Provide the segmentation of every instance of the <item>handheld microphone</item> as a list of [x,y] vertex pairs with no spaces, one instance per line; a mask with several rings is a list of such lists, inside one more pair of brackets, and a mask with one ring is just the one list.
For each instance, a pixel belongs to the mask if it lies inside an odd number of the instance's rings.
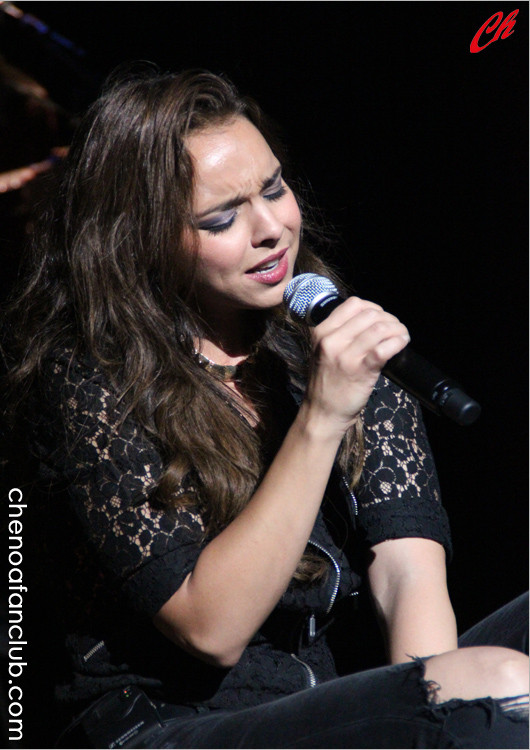
[[[414,396],[428,409],[438,414],[443,414],[463,426],[473,424],[481,413],[481,406],[463,391],[458,383],[446,376],[424,358],[407,346],[387,362],[382,371],[389,379]],[[330,279],[311,273],[304,273],[293,278],[286,288],[284,294],[284,301],[293,317],[314,326],[323,321],[338,306],[344,301],[336,287]]]

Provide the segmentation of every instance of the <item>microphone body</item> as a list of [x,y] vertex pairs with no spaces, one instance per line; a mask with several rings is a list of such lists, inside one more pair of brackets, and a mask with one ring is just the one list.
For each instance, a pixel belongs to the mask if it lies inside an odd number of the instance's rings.
[[[382,371],[388,378],[418,399],[423,406],[438,414],[443,414],[463,426],[473,424],[481,413],[481,406],[463,391],[458,383],[445,375],[420,355],[407,346],[387,362]],[[316,274],[307,273],[294,277],[284,292],[284,299],[292,316],[312,326],[318,325],[338,306],[344,301],[332,281]]]

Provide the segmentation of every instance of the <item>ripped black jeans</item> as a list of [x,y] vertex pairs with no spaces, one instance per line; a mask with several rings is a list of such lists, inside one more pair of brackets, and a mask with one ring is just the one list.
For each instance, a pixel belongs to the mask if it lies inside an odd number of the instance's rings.
[[[424,664],[420,658],[412,662],[369,670],[339,678],[257,707],[233,711],[212,711],[198,714],[194,710],[151,701],[136,687],[112,692],[101,712],[94,706],[95,714],[88,713],[83,735],[79,724],[62,739],[61,747],[205,748],[528,748],[528,703],[514,707],[511,701],[486,698],[469,701],[457,699],[437,704],[432,701],[430,686],[423,680]],[[460,646],[498,645],[528,652],[528,596],[524,595],[484,620],[460,638]],[[114,712],[121,704],[123,708],[121,718]],[[108,726],[105,720],[110,712],[112,719]]]

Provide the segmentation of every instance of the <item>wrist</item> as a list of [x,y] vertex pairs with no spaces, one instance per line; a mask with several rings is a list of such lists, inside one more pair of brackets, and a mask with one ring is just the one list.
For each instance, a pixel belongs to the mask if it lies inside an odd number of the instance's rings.
[[305,439],[312,443],[320,443],[333,449],[337,450],[346,432],[351,425],[350,423],[331,419],[328,414],[321,413],[312,408],[308,402],[304,401],[300,407],[295,423],[298,428]]

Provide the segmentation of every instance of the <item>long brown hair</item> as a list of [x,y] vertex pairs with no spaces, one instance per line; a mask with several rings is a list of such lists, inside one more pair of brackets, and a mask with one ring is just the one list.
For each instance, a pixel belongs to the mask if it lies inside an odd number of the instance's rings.
[[[258,365],[246,367],[243,386],[262,420],[256,430],[241,417],[223,386],[199,366],[193,355],[193,340],[205,334],[202,321],[189,303],[194,287],[194,262],[183,251],[183,231],[193,226],[191,204],[194,175],[185,137],[196,129],[214,126],[236,116],[246,117],[259,129],[282,164],[286,162],[280,142],[254,100],[241,96],[226,78],[202,70],[166,75],[149,69],[112,77],[85,117],[75,135],[55,199],[37,226],[29,257],[29,269],[24,288],[11,306],[10,355],[14,362],[8,376],[13,403],[22,406],[36,379],[43,359],[57,346],[71,346],[75,354],[93,357],[109,378],[122,404],[124,417],[131,413],[149,438],[157,445],[167,466],[155,493],[158,502],[200,503],[210,536],[219,531],[241,511],[252,495],[274,447],[266,443],[273,414],[266,397],[279,378],[297,376],[302,382],[311,357],[306,328],[290,321],[283,310],[259,314],[256,321],[261,333],[253,359]],[[336,277],[309,247],[310,224],[307,220],[294,272],[310,271]],[[354,429],[346,436],[340,456],[343,466],[354,482],[360,468],[359,429]],[[183,490],[190,482],[195,489]]]

